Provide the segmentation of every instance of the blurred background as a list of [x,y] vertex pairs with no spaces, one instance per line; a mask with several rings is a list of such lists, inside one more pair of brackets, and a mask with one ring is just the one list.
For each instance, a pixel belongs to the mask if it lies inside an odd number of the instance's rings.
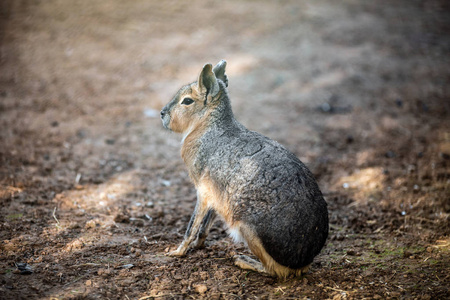
[[[27,1],[1,1],[0,8],[0,214],[3,270],[2,293],[13,299],[21,289],[24,295],[68,296],[75,289],[79,295],[96,295],[100,297],[162,295],[176,291],[180,297],[198,295],[227,298],[227,292],[242,297],[298,296],[327,298],[378,295],[383,298],[448,296],[448,268],[449,264],[450,160],[450,107],[449,92],[450,15],[447,1],[285,1]],[[180,263],[171,259],[154,259],[179,242],[193,208],[195,193],[179,154],[181,137],[162,128],[158,112],[184,84],[195,81],[205,63],[214,63],[226,59],[230,97],[236,118],[244,125],[282,143],[312,169],[329,203],[331,225],[330,242],[308,280],[290,282],[289,287],[254,273],[245,290],[239,282],[246,273],[234,268],[231,260],[205,262],[204,255],[232,257],[233,251],[246,251],[222,241],[227,235],[219,222],[213,229],[211,241],[216,251],[197,254]],[[29,262],[40,276],[17,280],[14,262]],[[95,256],[98,265],[67,271],[65,267],[80,258],[79,266],[94,262],[79,257]],[[224,272],[212,275],[190,270],[196,265],[216,269],[225,263]],[[102,274],[106,258],[118,262],[116,272]],[[132,262],[122,261],[127,254],[134,258],[134,272],[120,267]],[[382,282],[369,283],[375,271]],[[353,282],[359,276],[363,290]],[[233,281],[230,285],[220,285],[226,278]],[[120,288],[107,282],[113,277]],[[404,271],[391,276],[393,268]],[[200,282],[207,288],[192,288]]]

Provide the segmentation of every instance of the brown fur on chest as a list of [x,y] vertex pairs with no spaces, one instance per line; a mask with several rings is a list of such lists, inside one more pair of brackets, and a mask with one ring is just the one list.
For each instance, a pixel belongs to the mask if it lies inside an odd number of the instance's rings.
[[185,164],[188,169],[190,177],[193,181],[197,187],[199,180],[202,175],[199,170],[195,163],[199,150],[201,141],[201,137],[204,135],[208,128],[209,123],[202,121],[208,118],[209,112],[203,118],[192,125],[193,130],[187,134],[184,140],[183,144],[181,148],[181,156]]
[[201,174],[195,167],[195,162],[198,151],[200,145],[198,140],[202,133],[200,130],[195,130],[188,135],[185,139],[183,144],[181,148],[181,156],[188,170],[190,178],[194,183],[197,187]]

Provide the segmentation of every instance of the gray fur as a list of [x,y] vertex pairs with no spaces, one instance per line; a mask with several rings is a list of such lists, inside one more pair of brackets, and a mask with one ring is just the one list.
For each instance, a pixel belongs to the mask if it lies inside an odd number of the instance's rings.
[[[261,239],[266,250],[278,263],[296,269],[308,265],[319,252],[323,246],[328,233],[328,223],[327,206],[315,180],[310,172],[302,162],[280,144],[258,133],[250,131],[233,119],[230,106],[225,104],[218,112],[220,121],[215,123],[199,142],[198,156],[196,161],[195,170],[201,174],[207,168],[211,177],[218,186],[229,195],[234,208],[233,215],[236,221],[242,221],[251,225]],[[223,103],[228,102],[228,98],[224,96]]]
[[[267,253],[278,263],[292,269],[298,269],[310,264],[323,247],[328,234],[328,218],[327,205],[312,174],[297,157],[280,144],[256,132],[248,130],[234,118],[226,87],[225,63],[220,62],[215,68],[219,90],[211,101],[216,104],[214,110],[209,114],[208,125],[203,135],[193,145],[196,155],[190,171],[195,177],[200,178],[207,172],[214,183],[230,202],[232,210],[233,221],[239,221],[248,225],[260,239]],[[174,104],[169,103],[162,111],[168,113]],[[205,237],[205,230],[198,239]],[[210,77],[209,66],[206,71]],[[214,82],[209,78],[205,82]],[[209,223],[207,218],[203,223]],[[215,88],[213,83],[211,89]]]

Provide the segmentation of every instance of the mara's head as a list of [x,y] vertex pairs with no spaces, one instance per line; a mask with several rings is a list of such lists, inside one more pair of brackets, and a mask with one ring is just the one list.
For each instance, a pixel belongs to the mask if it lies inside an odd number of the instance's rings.
[[161,118],[164,127],[178,133],[186,133],[192,130],[204,121],[219,104],[222,96],[226,96],[226,88],[228,84],[227,77],[225,73],[226,61],[222,60],[213,68],[211,64],[206,64],[203,68],[199,76],[197,81],[182,87],[169,103],[161,110]]

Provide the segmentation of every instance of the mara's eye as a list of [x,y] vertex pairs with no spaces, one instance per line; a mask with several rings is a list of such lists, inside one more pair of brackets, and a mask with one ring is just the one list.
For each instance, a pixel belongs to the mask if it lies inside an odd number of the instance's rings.
[[189,105],[193,103],[194,101],[193,99],[189,98],[184,98],[182,102],[180,103],[184,105]]

